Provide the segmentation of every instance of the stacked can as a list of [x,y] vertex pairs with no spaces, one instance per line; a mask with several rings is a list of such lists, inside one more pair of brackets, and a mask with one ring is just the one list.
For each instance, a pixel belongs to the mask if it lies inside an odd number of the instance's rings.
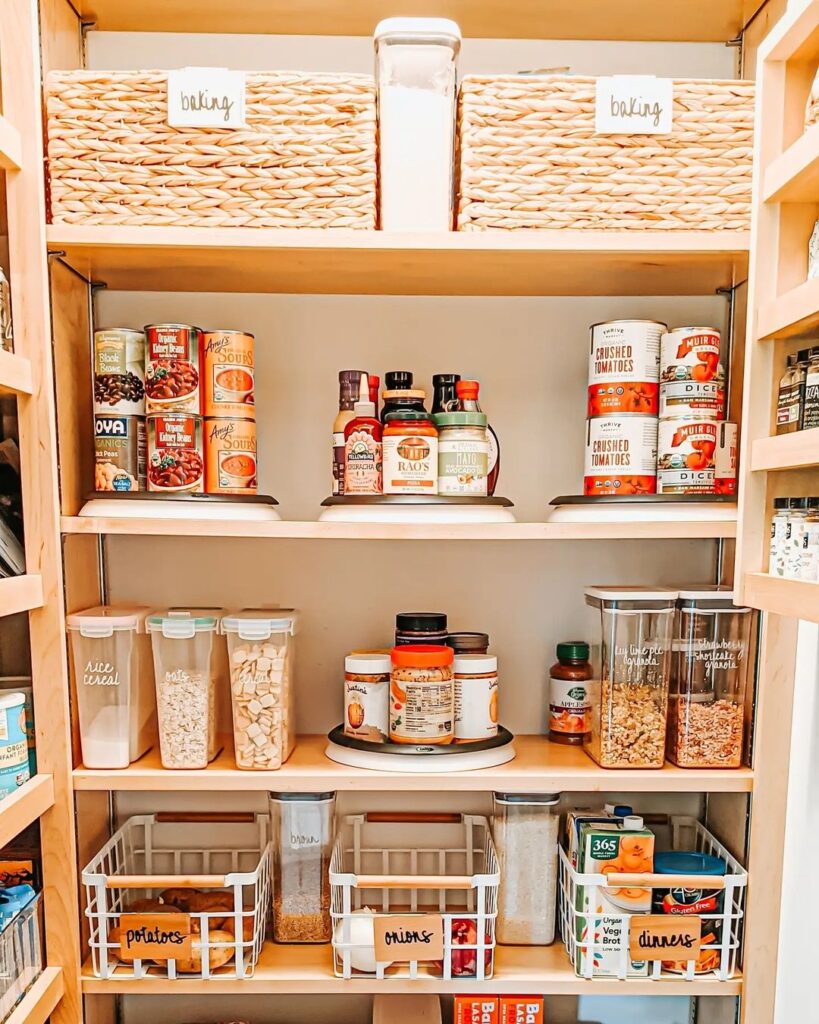
[[647,320],[618,320],[593,325],[590,330],[588,406],[584,482],[584,494],[595,496],[616,495],[627,496],[656,493],[656,481],[661,335],[668,329],[666,324]]
[[254,364],[254,336],[240,331],[224,330],[204,333],[202,339],[203,393],[206,492],[213,494],[251,494],[257,491],[257,460]]
[[683,327],[664,333],[661,340],[661,365],[659,407],[660,418],[658,442],[657,492],[661,494],[695,495],[718,493],[716,462],[719,458],[720,492],[735,493],[736,459],[736,425],[723,423],[725,408],[725,375],[720,360],[721,333],[713,327]]
[[94,487],[96,491],[132,492],[146,489],[145,392],[145,334],[125,327],[95,332],[93,360],[94,370],[94,428],[95,462]]

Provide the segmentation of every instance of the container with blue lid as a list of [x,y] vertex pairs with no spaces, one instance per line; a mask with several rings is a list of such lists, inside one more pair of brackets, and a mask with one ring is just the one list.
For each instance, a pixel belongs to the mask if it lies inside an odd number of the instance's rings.
[[671,851],[654,853],[654,873],[663,874],[714,876],[724,876],[727,868],[725,860],[721,857],[693,851]]
[[[668,888],[654,887],[652,891],[652,913],[680,916],[699,916],[701,920],[701,947],[693,971],[700,976],[719,968],[722,934],[726,923],[723,919],[725,896],[724,889],[707,888],[707,881],[704,886],[673,886]],[[727,869],[726,861],[721,857],[697,851],[655,852],[653,873],[713,880],[725,876]],[[683,973],[687,966],[685,961],[663,961],[663,969],[676,973]]]

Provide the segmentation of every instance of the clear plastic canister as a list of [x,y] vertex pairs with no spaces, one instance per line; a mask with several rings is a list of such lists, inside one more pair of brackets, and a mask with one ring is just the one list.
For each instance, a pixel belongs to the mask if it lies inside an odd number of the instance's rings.
[[668,758],[682,767],[705,767],[738,768],[742,763],[746,690],[751,651],[752,631],[755,615],[751,608],[735,606],[733,590],[721,587],[701,587],[680,592],[673,648],[667,747]]
[[601,640],[593,661],[594,675],[589,687],[589,701],[591,705],[591,731],[583,747],[604,768],[661,768],[664,761],[671,646],[677,591],[661,588],[649,589],[631,586],[618,587],[591,587],[586,590],[586,603],[600,611]]
[[329,872],[335,832],[335,793],[275,793],[270,793],[273,859],[273,939],[280,943],[327,943],[332,937]]
[[500,880],[496,937],[499,943],[514,945],[548,945],[554,941],[557,880],[559,812],[556,808],[561,794],[516,794],[494,793],[494,810],[493,836],[499,860]]
[[145,629],[145,618],[149,609],[140,606],[124,607],[96,606],[67,616],[66,623],[70,641],[78,711],[82,756],[85,767],[100,769],[122,769],[139,757],[155,742],[155,712],[150,645]]
[[204,769],[217,754],[217,691],[220,685],[220,667],[218,626],[221,612],[213,609],[171,609],[148,616],[147,625],[152,641],[162,767],[172,769]]
[[447,19],[429,18],[391,18],[380,21],[375,32],[376,70],[378,97],[380,228],[390,231],[448,231],[453,229],[456,107],[456,64],[462,38],[457,24]]
[[294,673],[294,639],[297,617],[292,609],[273,610],[249,609],[223,617],[220,627],[227,638],[236,762],[238,768],[252,770],[278,770],[291,753],[295,742]]

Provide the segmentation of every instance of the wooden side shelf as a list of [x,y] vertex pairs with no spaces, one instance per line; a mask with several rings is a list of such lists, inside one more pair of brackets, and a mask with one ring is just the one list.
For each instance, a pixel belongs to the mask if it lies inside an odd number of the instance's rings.
[[42,973],[12,1012],[6,1019],[5,1024],[45,1024],[60,1001],[64,992],[64,975],[61,967],[46,967]]
[[776,471],[819,466],[819,427],[788,434],[757,439],[753,442],[751,454],[751,471]]
[[39,575],[26,574],[21,576],[4,578],[0,579],[0,615],[5,616],[41,607],[43,603],[43,593],[42,580]]
[[745,577],[744,599],[749,605],[777,615],[819,623],[819,582],[785,579],[765,573],[747,573]]
[[0,350],[0,393],[11,394],[31,394],[33,389],[31,364],[29,360],[4,350]]
[[41,817],[54,803],[54,788],[52,775],[38,774],[19,787],[16,791],[0,802],[0,847],[4,846],[33,822]]
[[0,114],[0,168],[7,170],[19,170],[22,164],[22,144],[20,135],[16,128],[4,117]]
[[774,338],[787,338],[806,334],[819,325],[819,278],[814,278],[803,283],[779,296],[774,300],[761,307],[758,316],[758,340],[766,340]]
[[814,125],[803,133],[782,155],[772,162],[765,173],[763,185],[763,197],[765,202],[774,203],[813,203],[819,195],[819,125]]

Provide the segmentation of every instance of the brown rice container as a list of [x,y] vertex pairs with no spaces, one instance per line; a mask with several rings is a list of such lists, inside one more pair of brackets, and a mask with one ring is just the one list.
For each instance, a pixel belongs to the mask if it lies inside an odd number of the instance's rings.
[[201,332],[197,327],[180,324],[161,324],[145,326],[146,342],[145,405],[147,414],[165,412],[185,412],[197,414],[201,413],[200,370],[200,354]]
[[589,419],[587,425],[585,460],[584,494],[594,496],[654,494],[656,489],[657,435],[657,419],[653,416],[626,413]]
[[146,421],[148,454],[147,478],[149,491],[168,493],[201,493],[204,488],[203,419],[197,415],[176,412],[148,416]]
[[202,336],[202,363],[203,413],[206,418],[234,418],[255,419],[254,374],[254,335],[233,330],[205,331]]
[[255,494],[257,490],[257,452],[255,420],[241,419],[207,419],[205,423],[206,491],[211,494]]
[[146,439],[144,418],[139,416],[95,415],[95,465],[94,490],[101,492],[132,492],[144,490],[146,486]]
[[695,417],[659,421],[657,476],[657,492],[663,494],[713,494],[715,490],[715,454],[719,424],[715,420]]

